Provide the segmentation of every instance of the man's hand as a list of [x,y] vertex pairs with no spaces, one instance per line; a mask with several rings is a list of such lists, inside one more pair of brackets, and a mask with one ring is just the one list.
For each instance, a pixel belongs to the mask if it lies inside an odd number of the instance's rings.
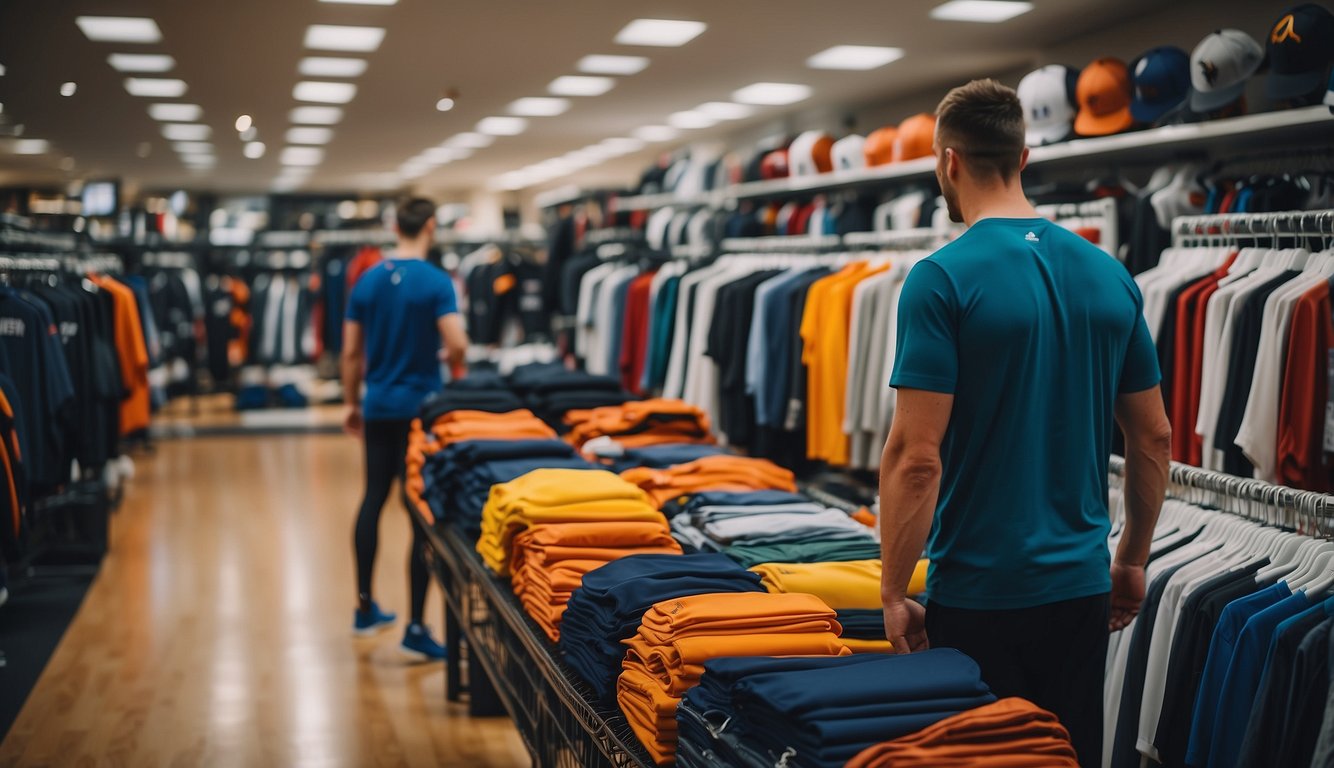
[[360,407],[355,405],[347,405],[343,422],[343,428],[346,433],[355,437],[361,437],[363,433],[364,421]]
[[1145,595],[1145,571],[1144,566],[1114,563],[1111,567],[1112,589],[1110,599],[1111,607],[1109,630],[1114,632],[1124,629],[1138,614]]
[[925,608],[915,600],[905,599],[901,601],[886,602],[884,606],[884,620],[887,638],[893,646],[893,652],[897,654],[905,654],[929,649],[929,644],[925,628]]

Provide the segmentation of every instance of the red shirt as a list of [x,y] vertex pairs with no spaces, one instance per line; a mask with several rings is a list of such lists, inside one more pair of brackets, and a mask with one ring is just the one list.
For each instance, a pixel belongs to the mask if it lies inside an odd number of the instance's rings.
[[[1174,344],[1174,369],[1177,373],[1172,382],[1172,391],[1165,395],[1173,428],[1172,459],[1181,462],[1190,462],[1192,440],[1198,440],[1194,434],[1195,418],[1198,414],[1202,361],[1203,333],[1203,319],[1197,318],[1199,305],[1207,303],[1207,297],[1213,293],[1237,257],[1235,251],[1218,270],[1197,282],[1180,295],[1178,300]],[[1200,342],[1200,354],[1198,364],[1193,353],[1197,336]]]
[[1334,345],[1334,322],[1331,318],[1330,283],[1325,282],[1302,295],[1295,306],[1289,334],[1280,405],[1278,440],[1279,477],[1282,483],[1299,488],[1327,493],[1334,489],[1334,465],[1326,461],[1324,450],[1324,411],[1328,396],[1328,363],[1330,350]]
[[641,381],[647,354],[648,344],[650,289],[655,272],[649,272],[636,277],[630,284],[627,296],[619,362],[621,381],[624,388],[635,394],[642,394]]

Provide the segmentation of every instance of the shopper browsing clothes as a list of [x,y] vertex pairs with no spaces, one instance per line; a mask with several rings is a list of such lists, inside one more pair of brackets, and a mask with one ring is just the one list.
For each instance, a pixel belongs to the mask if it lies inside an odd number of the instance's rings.
[[[354,540],[357,565],[358,606],[354,616],[354,632],[367,635],[393,624],[396,615],[382,611],[372,597],[372,572],[377,549],[379,518],[395,477],[402,487],[410,423],[423,399],[441,387],[440,350],[454,369],[462,365],[468,343],[452,281],[443,271],[425,261],[436,227],[435,206],[430,200],[413,199],[397,208],[397,252],[365,273],[357,282],[348,300],[342,360],[342,378],[346,407],[345,430],[364,439],[365,492],[356,523]],[[422,619],[429,576],[424,558],[425,540],[415,523],[409,559],[410,620],[401,645],[406,652],[426,660],[444,659],[447,650],[432,638]]]
[[[963,235],[914,267],[903,288],[892,386],[898,388],[898,405],[881,464],[884,611],[887,635],[901,654],[931,647],[954,647],[976,659],[996,696],[1021,696],[1057,714],[1069,730],[1083,766],[1101,761],[1103,676],[1109,632],[1125,627],[1138,612],[1144,593],[1144,568],[1168,476],[1170,431],[1160,392],[1156,352],[1143,318],[1141,294],[1124,267],[1097,247],[1038,216],[1024,193],[1019,175],[1027,160],[1023,112],[1015,91],[983,79],[952,90],[939,105],[934,147],[938,180],[953,220],[969,226]],[[1107,471],[1114,421],[1126,436],[1126,524],[1113,560],[1108,549]],[[931,563],[925,608],[905,597],[907,584],[924,545]]]

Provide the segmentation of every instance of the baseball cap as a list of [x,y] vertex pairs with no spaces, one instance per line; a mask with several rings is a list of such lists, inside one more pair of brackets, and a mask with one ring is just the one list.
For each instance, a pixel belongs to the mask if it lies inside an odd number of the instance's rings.
[[1246,82],[1260,67],[1264,58],[1264,50],[1255,40],[1241,30],[1225,29],[1208,34],[1196,47],[1191,56],[1192,91],[1190,97],[1190,108],[1197,112],[1211,112],[1219,110],[1243,96]]
[[1078,80],[1076,92],[1079,109],[1074,125],[1076,133],[1082,136],[1101,136],[1115,134],[1129,129],[1136,121],[1131,112],[1132,90],[1128,66],[1119,59],[1108,57],[1096,60],[1085,67]]
[[1334,55],[1334,15],[1322,6],[1314,4],[1304,4],[1289,8],[1282,13],[1271,29],[1267,43],[1267,53],[1269,72],[1266,83],[1266,94],[1271,100],[1284,101],[1307,96],[1318,90],[1325,79],[1331,59]]
[[1155,123],[1165,114],[1182,103],[1189,96],[1191,85],[1190,74],[1191,70],[1190,57],[1184,50],[1173,46],[1165,46],[1152,49],[1135,60],[1130,67],[1132,73],[1133,93],[1131,112],[1136,121],[1142,123]]
[[1017,93],[1023,107],[1026,127],[1026,145],[1037,146],[1061,141],[1068,137],[1075,116],[1074,101],[1075,86],[1079,73],[1071,68],[1059,65],[1049,65],[1029,73],[1019,83]]
[[793,142],[789,149],[789,165],[792,176],[809,176],[830,171],[833,167],[831,156],[834,140],[825,132],[816,130],[802,133]]
[[866,139],[859,135],[852,134],[835,142],[832,149],[832,159],[834,170],[841,171],[859,169],[866,167],[866,161],[864,150]]
[[933,114],[922,113],[907,118],[900,124],[893,145],[892,162],[901,162],[933,155],[933,144],[936,118]]
[[897,126],[885,126],[870,133],[866,139],[863,151],[866,166],[871,167],[890,164],[893,160],[893,148],[898,131]]
[[760,171],[761,178],[766,180],[789,177],[789,153],[787,149],[779,149],[766,154],[761,162]]

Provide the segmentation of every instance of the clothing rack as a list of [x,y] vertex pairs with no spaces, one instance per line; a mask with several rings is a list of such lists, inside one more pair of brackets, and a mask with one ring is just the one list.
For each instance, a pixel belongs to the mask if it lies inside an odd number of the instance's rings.
[[180,252],[146,252],[142,258],[142,266],[169,269],[192,269],[196,267],[194,256],[188,253]]
[[727,238],[721,242],[721,251],[730,252],[768,253],[826,251],[841,248],[844,242],[839,235],[801,235],[743,238]]
[[396,241],[396,237],[393,232],[383,229],[352,229],[348,230],[324,230],[316,231],[311,237],[312,243],[324,246],[356,245],[393,245]]
[[77,246],[77,239],[74,235],[66,234],[57,234],[42,232],[32,232],[7,228],[0,230],[0,246],[6,246],[32,248],[60,251],[74,251]]
[[1112,198],[1099,198],[1099,199],[1074,203],[1049,204],[1036,206],[1036,210],[1043,216],[1055,219],[1073,217],[1091,217],[1104,216],[1115,217],[1117,213],[1117,201]]
[[1245,239],[1255,242],[1276,242],[1283,238],[1334,238],[1334,209],[1313,211],[1293,211],[1270,213],[1249,213],[1178,216],[1173,223],[1173,245],[1179,247]]
[[60,260],[52,257],[34,256],[14,256],[0,255],[0,272],[14,271],[47,272],[56,272],[61,270],[62,264]]
[[[1294,489],[1257,480],[1202,469],[1173,461],[1170,468],[1168,493],[1172,496],[1196,505],[1212,507],[1268,525],[1292,529],[1302,534],[1322,538],[1334,538],[1334,495]],[[1109,461],[1109,474],[1122,479],[1125,473],[1125,459],[1114,455]]]

